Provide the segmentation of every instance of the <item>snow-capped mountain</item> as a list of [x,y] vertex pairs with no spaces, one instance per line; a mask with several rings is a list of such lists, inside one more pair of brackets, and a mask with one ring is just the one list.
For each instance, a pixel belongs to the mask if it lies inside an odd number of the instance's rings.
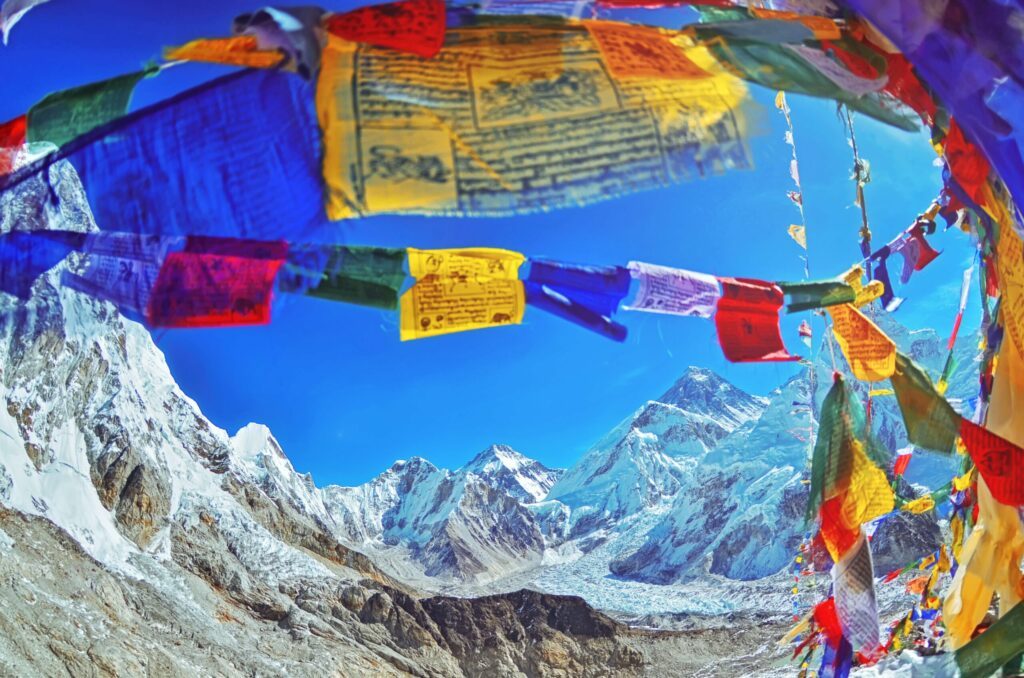
[[[566,673],[639,675],[649,662],[643,653],[664,636],[627,630],[580,600],[521,590],[483,599],[426,598],[340,538],[353,525],[376,524],[366,514],[348,524],[308,475],[297,474],[267,428],[251,424],[232,436],[213,425],[176,385],[158,348],[144,327],[121,317],[114,307],[59,285],[62,264],[36,281],[27,301],[0,294],[0,575],[0,675],[171,675],[462,676]],[[508,521],[533,519],[511,496],[468,471],[433,508],[453,514],[446,520],[423,517],[419,526],[447,524],[450,545],[468,545],[456,558],[500,565],[503,535],[517,532]],[[1,195],[3,228],[94,229],[78,178],[70,166],[59,161],[46,174]],[[542,471],[511,455],[500,454],[518,464],[508,472],[523,479],[526,494],[551,484]],[[379,521],[397,526],[402,517],[392,512]],[[403,494],[407,485],[399,477],[392,491]],[[498,554],[487,559],[484,538]]]

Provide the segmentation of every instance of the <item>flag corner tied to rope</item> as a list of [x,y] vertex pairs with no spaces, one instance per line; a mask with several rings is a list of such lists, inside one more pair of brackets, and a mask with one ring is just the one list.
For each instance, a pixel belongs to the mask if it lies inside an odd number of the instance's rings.
[[518,272],[526,257],[509,250],[482,248],[424,250],[408,248],[409,272],[416,281],[400,298],[400,337],[402,341],[476,329],[522,323],[525,307],[525,294],[523,284],[518,278]]
[[961,425],[961,418],[938,392],[925,372],[904,354],[897,352],[895,369],[890,378],[891,383],[903,418],[909,441],[919,447],[948,454],[953,451]]
[[787,351],[781,337],[779,314],[784,298],[782,290],[773,283],[751,279],[726,278],[718,277],[723,292],[718,301],[714,317],[720,345],[726,358],[732,362],[756,362],[795,361],[801,359]]

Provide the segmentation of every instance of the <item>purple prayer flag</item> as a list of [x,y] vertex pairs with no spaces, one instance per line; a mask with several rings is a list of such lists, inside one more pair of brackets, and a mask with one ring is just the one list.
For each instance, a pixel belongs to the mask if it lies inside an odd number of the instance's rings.
[[633,261],[628,266],[632,276],[640,282],[635,297],[622,308],[630,310],[709,318],[714,315],[721,292],[720,284],[714,276],[685,270]]

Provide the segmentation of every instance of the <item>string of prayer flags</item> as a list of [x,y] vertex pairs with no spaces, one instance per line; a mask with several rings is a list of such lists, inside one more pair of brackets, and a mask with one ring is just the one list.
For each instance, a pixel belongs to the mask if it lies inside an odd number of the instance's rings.
[[48,2],[50,0],[4,0],[2,7],[0,7],[0,33],[2,33],[3,44],[7,46],[10,33],[13,28],[24,16],[29,11],[33,8]]
[[244,35],[226,38],[198,39],[177,47],[164,50],[164,58],[169,61],[192,61],[213,63],[250,68],[274,68],[281,65],[287,58],[281,51],[260,49],[255,36]]
[[60,147],[74,139],[125,115],[134,89],[141,80],[158,72],[154,68],[50,94],[30,108],[27,114],[27,126],[26,141],[31,142],[50,142]]
[[0,193],[47,171],[53,162],[66,157],[77,170],[97,223],[105,230],[166,235],[206,235],[259,240],[312,240],[327,223],[324,213],[312,85],[292,75],[272,70],[245,70],[207,83],[159,104],[138,111],[79,138],[58,152],[0,178]]
[[784,294],[789,297],[789,302],[786,306],[787,313],[791,313],[829,307],[841,304],[853,303],[856,299],[856,294],[853,287],[847,283],[833,280],[819,280],[817,281],[785,282],[777,283]]
[[[470,26],[450,28],[445,44],[426,70],[419,56],[370,47],[329,35],[316,95],[325,146],[323,168],[329,218],[340,219],[379,213],[473,216],[520,214],[591,203],[731,169],[751,166],[743,138],[745,122],[740,108],[747,87],[721,69],[704,46],[686,46],[679,37],[662,31],[644,31],[639,44],[636,27],[620,24],[602,25],[600,42],[583,24],[535,18],[481,19]],[[675,69],[658,77],[612,75],[626,72],[645,73],[662,65],[668,48],[695,65],[688,74]]]
[[779,314],[784,298],[781,289],[775,284],[757,280],[719,277],[722,288],[722,295],[718,302],[714,318],[720,345],[726,358],[732,362],[763,362],[799,360],[799,356],[789,354],[782,340],[779,322]]
[[853,373],[859,380],[872,382],[883,380],[892,376],[896,368],[896,344],[879,327],[850,303],[826,308],[832,319],[834,335]]
[[621,300],[629,290],[630,274],[627,269],[616,266],[594,266],[570,264],[531,258],[525,285],[526,298],[528,303],[617,341],[623,341],[628,333],[624,326],[611,320]]
[[423,250],[408,248],[409,273],[417,280],[400,298],[400,337],[403,341],[456,332],[521,323],[525,308],[525,294],[522,282],[518,278],[518,271],[526,258],[521,254],[506,250],[483,248],[440,250]]
[[288,56],[289,63],[302,78],[310,79],[319,71],[321,52],[321,21],[325,13],[321,8],[309,6],[283,8],[265,7],[255,12],[238,16],[233,20],[233,32],[237,35],[254,36],[260,50],[277,50]]
[[971,458],[995,499],[1001,503],[1014,506],[1024,506],[1024,449],[990,432],[964,417],[961,421],[960,435]]
[[373,5],[338,14],[330,14],[325,21],[325,27],[330,34],[351,42],[362,43],[408,53],[429,59],[436,55],[445,41],[446,27],[446,10],[444,0],[404,0],[397,2]]
[[954,448],[956,439],[960,432],[961,418],[938,392],[924,371],[911,360],[901,353],[897,352],[895,370],[890,379],[905,425],[909,441],[919,447],[949,454]]
[[878,613],[874,585],[873,563],[869,543],[861,531],[855,544],[834,563],[832,570],[832,578],[836,612],[843,634],[856,652],[869,657],[877,654],[881,644]]
[[150,296],[147,311],[147,319],[152,327],[208,327],[262,324],[270,322],[270,308],[273,286],[277,272],[287,257],[287,244],[283,242],[258,242],[196,236],[189,236],[183,251],[169,253],[164,260]]
[[622,307],[628,310],[707,318],[712,318],[722,296],[720,281],[711,275],[635,261],[630,261],[627,267],[632,278],[639,282],[634,297]]
[[[398,308],[399,293],[406,277],[406,249],[339,245],[325,247],[327,254],[326,261],[314,276],[315,282],[304,292],[309,296],[366,306],[393,310]],[[293,288],[289,290],[280,284],[281,291],[298,291]],[[289,262],[293,261],[290,253]]]

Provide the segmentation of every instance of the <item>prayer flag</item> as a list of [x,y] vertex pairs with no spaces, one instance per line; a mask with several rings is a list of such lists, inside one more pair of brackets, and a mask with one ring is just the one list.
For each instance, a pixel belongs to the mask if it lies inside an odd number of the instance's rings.
[[833,565],[832,574],[836,611],[844,637],[848,640],[855,651],[868,656],[876,653],[881,643],[878,614],[875,595],[872,557],[868,540],[861,533],[855,545]]
[[955,652],[955,660],[962,676],[992,676],[1002,667],[1024,651],[1024,603],[1018,603],[1006,614],[997,620],[993,625]]
[[409,270],[417,282],[402,295],[400,302],[400,336],[403,341],[468,330],[522,323],[525,303],[525,295],[522,282],[518,278],[518,271],[525,259],[524,255],[506,250],[482,248],[435,250],[421,250],[410,248],[408,252]]
[[821,281],[782,282],[777,283],[784,294],[790,297],[790,301],[785,308],[790,313],[833,306],[839,304],[852,303],[856,298],[856,293],[850,285],[840,281],[829,280]]
[[1002,227],[999,232],[999,238],[997,247],[998,267],[998,285],[1002,293],[1000,305],[1006,329],[1017,351],[1024,355],[1024,244],[1012,228]]
[[609,316],[616,311],[621,300],[629,290],[631,277],[628,269],[618,266],[598,266],[574,264],[538,259],[530,259],[527,281],[553,288],[571,289],[578,297],[586,296],[587,304],[602,315]]
[[115,304],[121,314],[139,322],[148,322],[147,313],[152,292],[160,273],[161,263],[138,259],[131,259],[105,255],[88,255],[73,269],[66,271],[62,274],[62,283],[68,287],[97,299],[108,301]]
[[232,37],[195,40],[178,47],[166,49],[163,57],[169,61],[193,61],[214,63],[251,68],[273,68],[282,64],[286,58],[284,54],[276,50],[260,50],[255,36],[245,35]]
[[183,252],[171,252],[164,260],[150,297],[146,316],[153,327],[210,327],[261,324],[270,322],[270,308],[274,279],[287,254],[287,244],[283,242],[267,242],[257,243],[205,237],[188,237]]
[[807,248],[806,233],[806,227],[799,225],[789,225],[788,233],[793,240],[802,248],[806,250]]
[[134,89],[140,80],[157,71],[150,69],[50,94],[33,106],[27,114],[27,142],[50,142],[59,147],[78,137],[125,115]]
[[[326,225],[318,155],[318,136],[311,84],[290,74],[271,70],[248,70],[223,77],[137,112],[75,140],[57,153],[57,159],[65,157],[76,167],[97,223],[103,230],[168,235],[211,235],[264,240],[308,240]],[[8,190],[43,173],[55,160],[51,155],[0,179],[0,191]]]
[[960,435],[970,456],[995,499],[1001,503],[1016,506],[1024,506],[1024,450],[964,418],[961,420]]
[[16,231],[0,234],[0,290],[23,299],[30,297],[32,285],[38,277],[61,261],[84,241],[85,234],[65,231]]
[[446,29],[446,9],[443,0],[405,0],[401,1],[368,6],[340,14],[331,14],[326,18],[325,27],[329,33],[348,41],[378,46],[412,54],[425,58],[433,58],[444,44]]
[[893,471],[894,475],[899,476],[903,475],[908,467],[912,457],[912,448],[907,447],[898,451]]
[[575,290],[568,288],[558,288],[527,281],[523,283],[527,303],[607,337],[616,341],[624,341],[627,335],[626,327],[611,320],[609,316],[603,314],[592,305],[580,301],[574,297]]
[[[536,18],[488,19],[450,30],[444,46],[426,69],[418,56],[346,41],[332,35],[325,51],[316,99],[325,141],[323,172],[328,194],[327,212],[331,220],[384,213],[472,216],[520,214],[591,203],[750,165],[743,139],[744,120],[739,106],[746,96],[746,86],[723,71],[703,46],[685,46],[681,38],[652,32],[637,49],[605,50],[584,25]],[[708,75],[699,77],[614,77],[615,68],[638,71],[661,64],[666,42]],[[628,44],[636,40],[635,26],[616,25]]]
[[896,344],[879,328],[850,303],[841,305],[831,306],[827,309],[832,319],[834,335],[854,375],[859,379],[865,381],[878,381],[891,377],[896,369]]
[[628,265],[630,275],[639,282],[635,295],[623,308],[629,310],[708,318],[713,316],[721,296],[721,287],[717,278],[709,275],[636,261],[631,261]]
[[913,514],[921,514],[933,510],[937,504],[931,495],[925,495],[908,502],[901,507],[902,510]]
[[779,325],[779,311],[783,302],[783,293],[776,284],[751,279],[717,278],[722,287],[722,295],[717,304],[715,320],[720,345],[726,358],[732,362],[794,361],[800,358],[788,353],[782,340]]
[[351,246],[330,246],[328,258],[318,277],[319,282],[305,292],[311,296],[349,303],[386,309],[397,309],[400,290],[406,278],[405,267],[406,249]]
[[890,378],[905,425],[909,441],[913,444],[927,449],[945,453],[949,453],[953,450],[960,427],[961,418],[937,391],[931,381],[922,369],[901,353],[897,353],[895,370]]
[[14,157],[18,150],[26,141],[26,116],[22,115],[0,125],[0,176],[10,173],[14,168]]

